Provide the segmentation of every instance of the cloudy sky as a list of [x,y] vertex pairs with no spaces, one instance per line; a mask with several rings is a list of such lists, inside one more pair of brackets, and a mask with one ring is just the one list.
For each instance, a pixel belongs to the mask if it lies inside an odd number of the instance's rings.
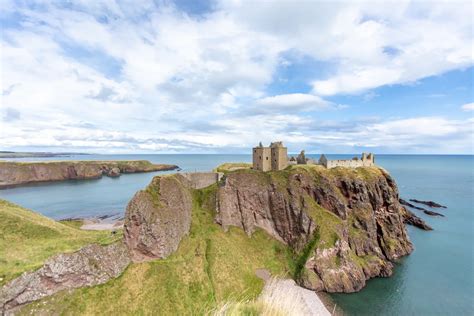
[[382,153],[474,153],[473,53],[474,11],[471,1],[372,1],[368,2],[342,1],[186,1],[88,0],[74,1],[2,1],[0,10],[1,32],[1,59],[0,150],[71,151],[102,153],[247,153],[249,146],[282,139],[293,153],[303,148],[312,153],[354,153],[366,150]]

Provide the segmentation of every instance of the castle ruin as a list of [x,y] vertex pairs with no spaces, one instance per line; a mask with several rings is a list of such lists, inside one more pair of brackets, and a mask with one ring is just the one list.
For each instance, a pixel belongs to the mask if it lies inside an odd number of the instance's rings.
[[263,171],[276,171],[285,169],[289,165],[300,165],[304,164],[313,165],[321,165],[328,169],[338,167],[354,168],[363,167],[375,166],[375,158],[373,153],[362,153],[362,157],[356,157],[349,159],[329,160],[323,153],[318,162],[315,161],[306,157],[303,149],[296,158],[294,157],[288,158],[287,151],[287,147],[284,147],[282,141],[272,142],[269,147],[264,147],[260,141],[259,146],[253,148],[253,169]]
[[324,154],[319,158],[318,164],[322,165],[329,169],[337,167],[346,167],[351,168],[364,167],[373,166],[375,163],[375,159],[372,153],[367,154],[363,153],[360,159],[357,156],[351,159],[341,160],[328,160]]
[[271,143],[269,147],[264,147],[261,142],[258,146],[253,148],[253,170],[268,171],[272,170],[274,171],[281,170],[287,167],[288,163],[287,147],[284,147],[282,141]]

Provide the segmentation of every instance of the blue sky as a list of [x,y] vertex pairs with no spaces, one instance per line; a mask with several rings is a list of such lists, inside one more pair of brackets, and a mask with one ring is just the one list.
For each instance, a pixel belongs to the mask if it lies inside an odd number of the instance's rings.
[[6,1],[0,10],[1,46],[0,150],[37,151],[68,151],[109,153],[248,153],[248,148],[260,142],[283,140],[293,153],[303,149],[312,153],[355,153],[363,150],[379,153],[474,154],[473,42],[473,7],[469,1],[332,1],[145,1]]

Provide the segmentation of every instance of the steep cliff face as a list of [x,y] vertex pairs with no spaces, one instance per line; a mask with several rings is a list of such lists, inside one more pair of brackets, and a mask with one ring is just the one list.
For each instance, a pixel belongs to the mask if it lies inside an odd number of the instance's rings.
[[311,289],[332,292],[352,292],[360,290],[365,284],[366,280],[373,277],[391,275],[393,267],[392,262],[412,251],[412,246],[404,226],[404,208],[398,203],[398,190],[394,181],[384,170],[376,167],[369,167],[353,169],[339,168],[328,170],[319,166],[297,167],[288,170],[264,173],[251,171],[240,171],[228,174],[218,191],[219,209],[216,219],[223,227],[234,226],[240,227],[250,234],[259,226],[273,236],[285,242],[301,254],[297,274],[300,283]]
[[58,181],[78,179],[94,179],[102,177],[104,175],[114,177],[118,176],[122,173],[132,173],[171,170],[178,168],[176,165],[169,165],[153,164],[148,161],[68,161],[46,162],[0,162],[0,188],[24,184],[29,183],[51,181]]
[[190,186],[187,179],[179,175],[174,175],[154,178],[148,187],[144,190],[137,192],[127,206],[124,225],[124,236],[125,242],[130,250],[133,261],[138,262],[146,261],[159,258],[164,258],[176,250],[183,236],[189,232],[191,221],[192,199]]

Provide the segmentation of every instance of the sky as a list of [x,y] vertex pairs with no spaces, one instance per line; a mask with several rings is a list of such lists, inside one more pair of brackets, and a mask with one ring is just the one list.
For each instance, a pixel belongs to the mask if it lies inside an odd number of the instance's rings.
[[325,153],[356,153],[367,151],[379,154],[474,154],[474,98],[473,94],[474,58],[474,7],[470,1],[241,1],[237,0],[187,1],[130,0],[24,1],[0,0],[1,52],[0,150],[108,153],[250,153],[249,148],[261,142],[284,141],[290,152]]

